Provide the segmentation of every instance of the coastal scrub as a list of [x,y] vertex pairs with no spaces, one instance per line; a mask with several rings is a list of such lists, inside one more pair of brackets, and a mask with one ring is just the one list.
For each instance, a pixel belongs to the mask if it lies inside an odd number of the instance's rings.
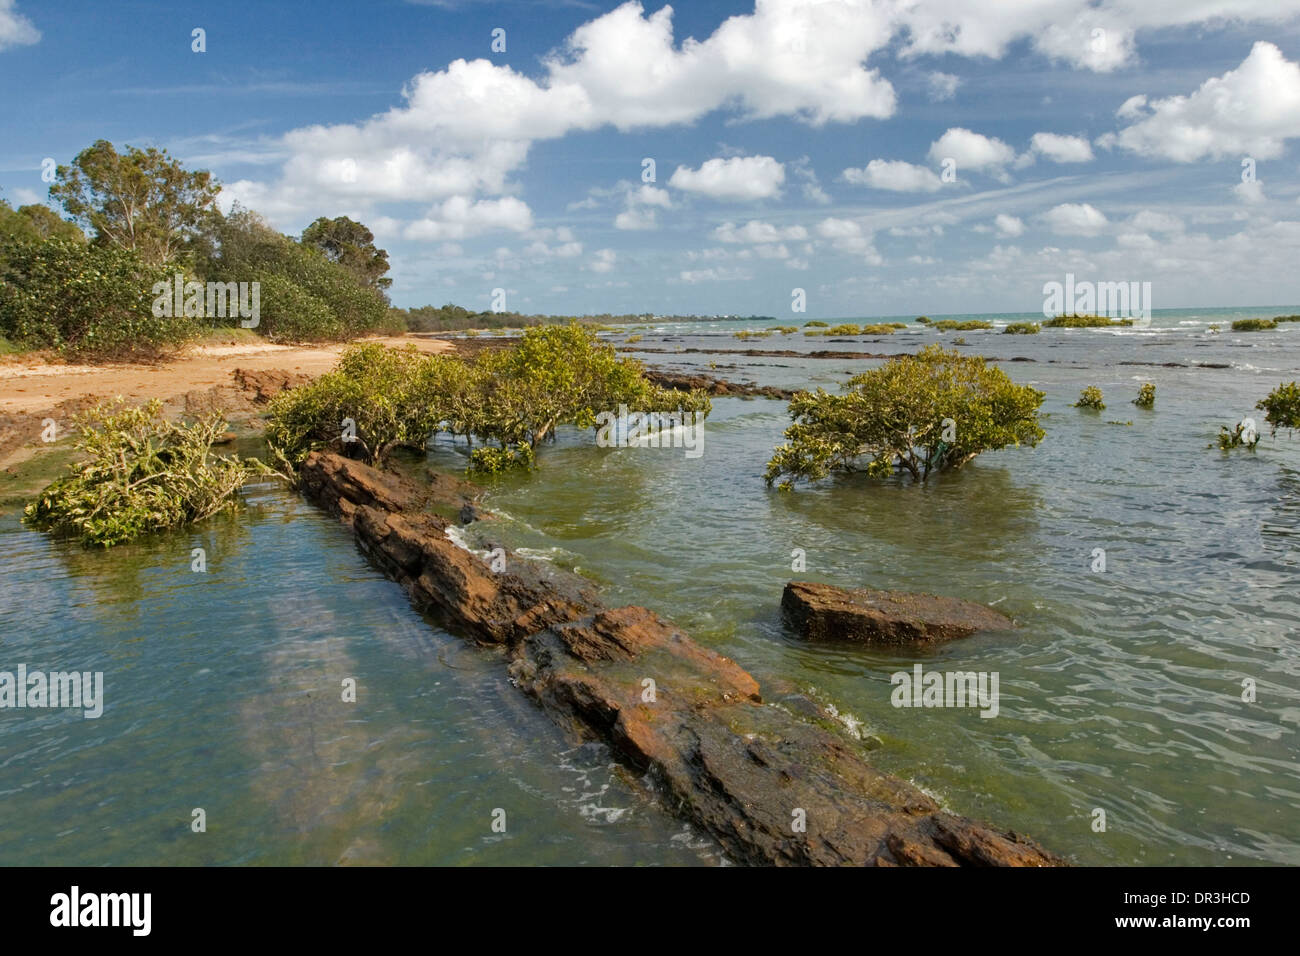
[[911,356],[901,356],[849,380],[844,395],[831,395],[821,389],[796,393],[788,406],[793,423],[785,431],[786,444],[777,447],[764,475],[768,486],[783,478],[779,487],[788,491],[798,479],[819,480],[836,471],[864,471],[876,478],[903,471],[920,483],[933,472],[960,467],[984,451],[1037,443],[1045,436],[1037,421],[1044,393],[1015,383],[1000,369],[989,367],[983,359],[932,345]]

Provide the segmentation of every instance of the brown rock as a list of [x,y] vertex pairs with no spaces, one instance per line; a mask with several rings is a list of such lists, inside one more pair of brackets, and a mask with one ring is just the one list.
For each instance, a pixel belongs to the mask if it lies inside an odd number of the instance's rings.
[[506,646],[511,680],[574,736],[606,742],[624,763],[651,777],[664,806],[714,837],[732,859],[751,864],[885,865],[1061,865],[1064,861],[1022,837],[949,814],[914,786],[869,767],[860,744],[763,701],[756,680],[736,663],[699,644],[653,612],[641,607],[605,608],[581,581],[507,552],[505,570],[494,573],[486,562],[447,538],[448,522],[423,510],[428,492],[415,483],[336,455],[316,453],[304,464],[302,488],[352,527],[363,550],[410,593],[417,606],[435,609],[453,628],[478,641]]
[[960,599],[935,595],[865,589],[850,590],[813,582],[789,582],[784,589],[782,606],[787,618],[804,637],[812,639],[850,640],[876,644],[895,645],[939,642],[968,636],[978,630],[1001,630],[1015,627],[1011,619],[982,605]]
[[231,373],[237,387],[242,391],[249,393],[249,397],[255,404],[264,405],[281,392],[311,381],[310,376],[279,369],[255,370],[236,368]]

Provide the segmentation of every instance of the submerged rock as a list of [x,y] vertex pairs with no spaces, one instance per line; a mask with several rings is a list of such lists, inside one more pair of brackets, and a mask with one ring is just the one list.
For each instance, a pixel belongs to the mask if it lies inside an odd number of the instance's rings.
[[577,738],[605,742],[623,763],[648,776],[663,806],[708,833],[738,863],[786,865],[1060,865],[1065,862],[1024,837],[948,813],[915,786],[870,767],[858,742],[764,701],[757,681],[735,662],[699,644],[669,622],[643,607],[607,608],[582,580],[512,553],[490,564],[448,535],[449,522],[427,511],[427,488],[335,454],[312,453],[304,464],[302,488],[347,523],[372,561],[405,587],[417,607],[436,612],[449,628],[477,641],[505,647],[510,680]]
[[979,630],[1003,630],[1015,627],[1011,619],[982,605],[961,599],[924,594],[866,589],[847,589],[811,582],[789,582],[784,589],[782,606],[787,618],[805,638],[844,640],[890,645],[940,642],[968,636]]

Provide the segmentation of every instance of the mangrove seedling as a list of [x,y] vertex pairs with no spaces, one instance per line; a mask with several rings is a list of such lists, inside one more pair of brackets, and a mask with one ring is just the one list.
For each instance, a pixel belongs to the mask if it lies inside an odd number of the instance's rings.
[[1265,421],[1270,424],[1272,435],[1280,428],[1286,428],[1289,432],[1300,428],[1300,385],[1295,381],[1278,386],[1270,392],[1266,398],[1257,403],[1256,408],[1266,412]]
[[1138,397],[1133,400],[1133,404],[1141,408],[1149,409],[1153,408],[1155,401],[1156,386],[1152,383],[1145,383],[1140,387]]
[[1103,394],[1101,389],[1094,386],[1090,386],[1083,389],[1080,394],[1079,400],[1072,407],[1087,408],[1099,411],[1106,407],[1103,401]]

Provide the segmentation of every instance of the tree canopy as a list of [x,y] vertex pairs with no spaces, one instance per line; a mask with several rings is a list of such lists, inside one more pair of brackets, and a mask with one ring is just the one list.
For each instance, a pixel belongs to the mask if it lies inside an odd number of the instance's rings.
[[304,230],[301,237],[301,244],[319,249],[329,260],[342,266],[352,273],[365,285],[378,290],[385,290],[391,286],[393,280],[385,275],[389,269],[388,253],[375,247],[373,233],[364,225],[345,216],[333,218],[320,217]]
[[120,154],[108,140],[99,140],[78,154],[71,165],[59,165],[50,193],[75,221],[93,231],[95,242],[137,252],[148,265],[170,264],[184,253],[190,243],[203,232],[213,214],[220,185],[208,171],[188,171],[164,150],[129,147]]

